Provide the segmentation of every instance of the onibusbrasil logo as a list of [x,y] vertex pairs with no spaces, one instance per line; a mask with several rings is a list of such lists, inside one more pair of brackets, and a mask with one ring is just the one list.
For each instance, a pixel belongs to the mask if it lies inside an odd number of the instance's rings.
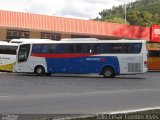
[[157,35],[160,35],[160,29],[154,29],[154,33]]

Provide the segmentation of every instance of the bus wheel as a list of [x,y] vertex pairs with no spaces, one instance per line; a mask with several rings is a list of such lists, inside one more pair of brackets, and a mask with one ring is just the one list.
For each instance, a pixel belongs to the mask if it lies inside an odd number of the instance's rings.
[[45,73],[46,76],[51,76],[53,74],[51,73]]
[[43,76],[45,74],[45,70],[43,66],[37,66],[35,69],[35,71],[36,75],[41,76]]
[[106,67],[104,68],[102,73],[105,78],[111,78],[115,76],[114,73],[114,71],[112,67]]

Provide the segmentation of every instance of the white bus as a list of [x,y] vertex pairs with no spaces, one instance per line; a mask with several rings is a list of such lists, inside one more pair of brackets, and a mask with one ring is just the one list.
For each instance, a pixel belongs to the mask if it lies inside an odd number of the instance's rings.
[[18,44],[13,43],[1,42],[0,43],[0,71],[11,71],[9,72],[13,71],[14,66],[16,62],[16,51],[18,47]]
[[81,38],[83,39],[74,39],[58,41],[47,42],[21,43],[18,49],[17,59],[16,66],[16,71],[21,72],[34,73],[38,75],[50,75],[53,73],[68,73],[79,74],[96,73],[104,76],[109,78],[117,75],[124,74],[130,74],[143,73],[147,72],[147,56],[146,41],[142,40],[102,40],[88,39]]

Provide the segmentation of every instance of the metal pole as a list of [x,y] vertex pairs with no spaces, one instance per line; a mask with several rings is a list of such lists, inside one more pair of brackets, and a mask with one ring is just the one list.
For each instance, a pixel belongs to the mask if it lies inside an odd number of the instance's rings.
[[127,23],[126,18],[126,12],[127,12],[126,8],[126,4],[124,5],[125,11],[125,25]]

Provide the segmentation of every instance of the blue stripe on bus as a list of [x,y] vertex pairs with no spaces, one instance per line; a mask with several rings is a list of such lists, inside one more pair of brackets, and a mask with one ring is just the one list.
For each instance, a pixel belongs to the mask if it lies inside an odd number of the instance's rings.
[[87,57],[71,58],[46,58],[47,68],[48,73],[80,73],[84,74],[91,73],[101,73],[102,70],[104,66],[109,66],[113,67],[116,75],[119,75],[120,73],[120,68],[118,58],[114,56],[89,56]]

